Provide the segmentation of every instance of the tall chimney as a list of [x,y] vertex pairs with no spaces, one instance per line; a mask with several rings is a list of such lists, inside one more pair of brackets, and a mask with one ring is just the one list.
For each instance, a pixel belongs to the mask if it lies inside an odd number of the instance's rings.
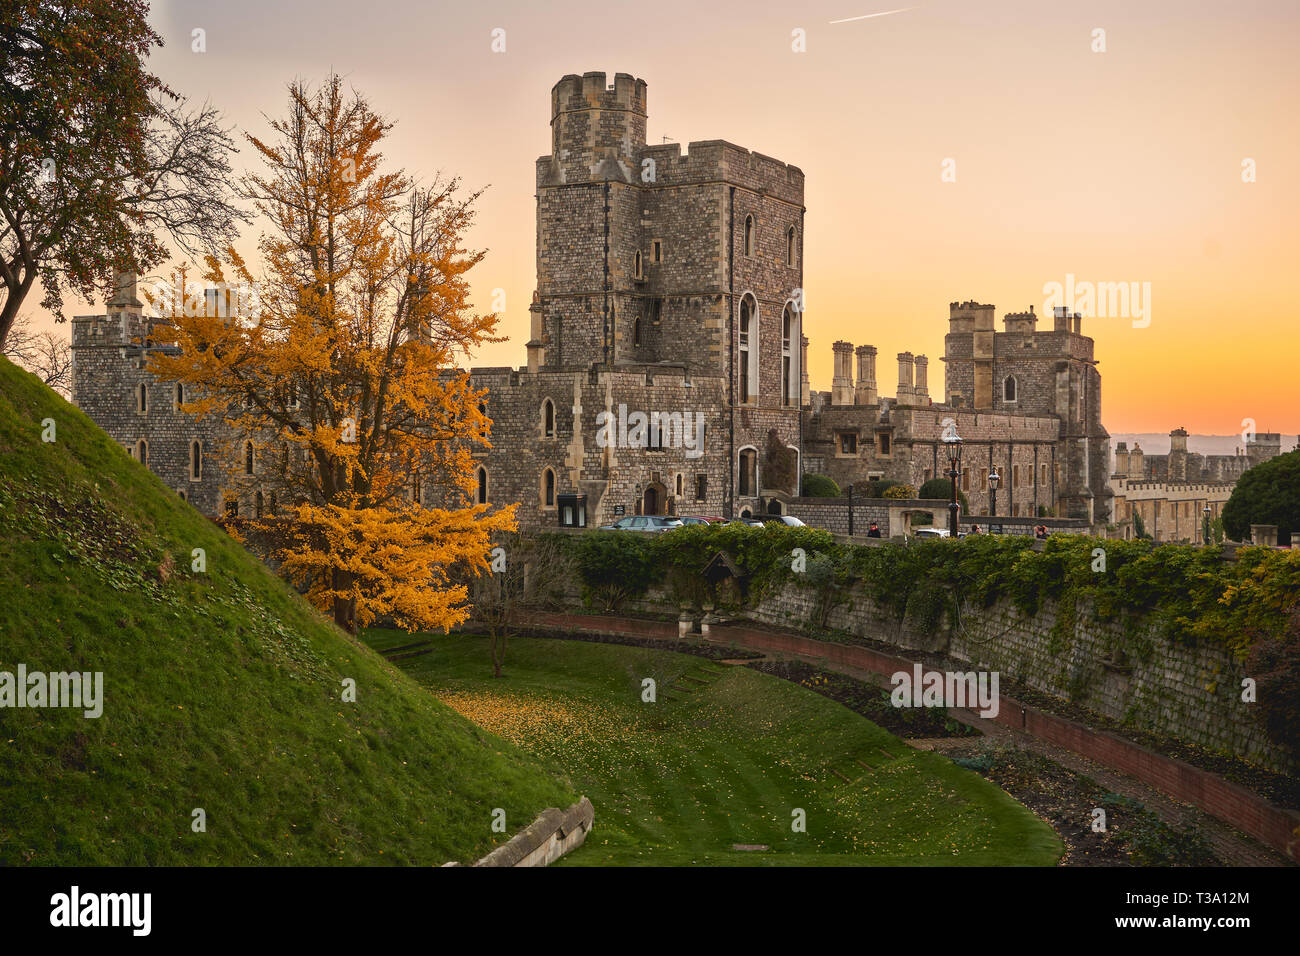
[[854,405],[854,386],[852,365],[853,345],[845,341],[837,341],[833,343],[834,363],[834,371],[832,383],[832,405]]
[[855,393],[855,405],[877,405],[878,399],[876,376],[876,363],[877,349],[870,345],[863,345],[856,348],[857,363],[857,383]]

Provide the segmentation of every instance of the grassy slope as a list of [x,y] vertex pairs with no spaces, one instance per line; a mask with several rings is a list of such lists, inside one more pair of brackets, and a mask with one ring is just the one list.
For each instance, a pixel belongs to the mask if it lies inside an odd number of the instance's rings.
[[[509,832],[523,828],[543,807],[568,805],[577,795],[519,750],[456,715],[369,650],[340,633],[240,547],[184,503],[74,408],[7,361],[0,362],[0,670],[103,671],[104,716],[87,720],[79,710],[0,708],[0,864],[203,864],[440,863],[475,858],[504,838],[490,831],[492,808],[504,808]],[[206,549],[207,573],[190,573],[191,548]],[[191,811],[200,806],[207,814],[207,833],[191,832]],[[341,679],[356,679],[357,703],[341,703]],[[41,442],[41,422],[50,417],[57,423],[57,442]],[[176,570],[158,573],[168,554]]]
[[[993,784],[934,753],[916,751],[861,716],[805,688],[743,668],[728,668],[666,651],[539,639],[514,639],[509,647],[504,681],[491,679],[484,637],[437,637],[433,653],[404,662],[409,672],[466,715],[564,768],[597,806],[596,828],[584,847],[562,860],[564,864],[1053,865],[1063,849],[1052,830]],[[641,703],[641,679],[656,677],[659,702]],[[797,806],[807,812],[807,833],[792,833],[791,812]],[[734,851],[732,844],[766,844],[769,852]],[[365,635],[377,645],[397,639],[388,632]],[[682,693],[664,690],[674,683],[696,688]]]

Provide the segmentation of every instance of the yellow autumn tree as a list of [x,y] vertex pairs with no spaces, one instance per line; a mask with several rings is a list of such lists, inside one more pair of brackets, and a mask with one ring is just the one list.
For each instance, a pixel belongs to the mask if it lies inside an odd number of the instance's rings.
[[241,453],[224,455],[235,471],[255,460],[257,485],[270,487],[280,505],[255,526],[273,540],[281,570],[350,633],[383,615],[410,629],[447,629],[467,618],[467,581],[486,570],[492,534],[515,529],[513,509],[469,503],[474,485],[473,448],[487,446],[491,423],[478,408],[483,397],[456,363],[482,342],[495,341],[496,314],[477,314],[469,307],[466,274],[483,256],[462,246],[478,192],[462,198],[456,178],[421,186],[400,171],[385,171],[380,146],[392,126],[333,74],[319,88],[290,84],[288,116],[270,122],[274,137],[247,137],[267,169],[244,177],[243,189],[271,227],[259,242],[264,271],[258,278],[233,250],[206,263],[207,298],[174,296],[158,310],[167,318],[154,326],[155,345],[172,347],[151,357],[154,374],[186,384],[187,410],[198,416],[219,416],[244,443]]

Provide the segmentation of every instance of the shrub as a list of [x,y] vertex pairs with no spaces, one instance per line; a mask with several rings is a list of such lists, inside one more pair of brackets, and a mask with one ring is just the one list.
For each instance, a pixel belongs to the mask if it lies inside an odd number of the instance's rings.
[[826,475],[805,473],[802,480],[802,495],[808,497],[829,497],[834,498],[841,497],[843,493],[835,481]]
[[1281,455],[1257,465],[1245,472],[1237,482],[1222,512],[1223,525],[1227,534],[1236,540],[1244,540],[1249,536],[1251,524],[1270,524],[1278,526],[1278,542],[1286,542],[1293,531],[1300,531],[1300,450]]
[[[945,501],[951,501],[952,493],[952,480],[947,478],[932,478],[922,484],[917,494],[918,499],[941,499]],[[969,511],[967,498],[962,491],[958,490],[957,497],[963,515]]]
[[881,495],[882,498],[895,499],[912,499],[916,497],[916,489],[909,485],[901,483],[896,483],[885,489]]

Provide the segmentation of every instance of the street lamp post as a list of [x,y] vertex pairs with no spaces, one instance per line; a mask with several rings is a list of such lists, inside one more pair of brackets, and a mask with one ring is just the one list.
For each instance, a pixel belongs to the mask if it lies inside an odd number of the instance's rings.
[[991,495],[990,512],[990,516],[997,516],[997,491],[1000,481],[1000,476],[995,467],[988,477],[988,479]]
[[942,439],[949,462],[949,474],[951,485],[951,500],[949,504],[949,533],[951,538],[956,539],[959,533],[958,528],[958,517],[959,507],[957,497],[957,483],[960,473],[962,442],[956,431],[955,421],[949,418]]
[[1210,524],[1211,508],[1208,501],[1203,509],[1204,525],[1203,544],[1206,545],[1210,544]]

